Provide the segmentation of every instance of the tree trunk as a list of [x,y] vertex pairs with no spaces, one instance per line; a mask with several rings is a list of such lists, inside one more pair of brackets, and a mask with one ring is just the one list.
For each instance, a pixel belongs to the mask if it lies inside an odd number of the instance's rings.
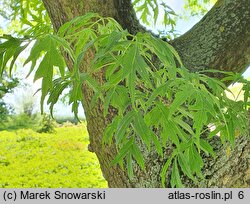
[[[181,56],[185,66],[193,71],[210,68],[225,70],[240,71],[244,71],[250,60],[250,27],[246,25],[250,20],[249,0],[226,0],[218,2],[210,12],[191,30],[171,43],[177,50]],[[87,85],[83,85],[82,89],[85,100],[83,102],[88,126],[88,130],[90,138],[90,150],[96,153],[104,176],[110,187],[161,187],[160,173],[161,169],[169,154],[170,149],[165,150],[166,157],[162,159],[154,152],[150,152],[144,151],[146,171],[142,171],[138,166],[134,166],[135,174],[134,179],[130,180],[127,175],[126,171],[117,166],[111,166],[111,162],[116,154],[117,150],[114,144],[110,147],[106,147],[102,148],[101,142],[103,133],[106,126],[112,119],[116,112],[110,109],[108,118],[103,117],[103,108],[100,102],[93,108],[90,107],[90,103],[93,93]],[[218,157],[214,159],[204,156],[205,163],[204,174],[206,179],[199,184],[195,184],[186,178],[183,178],[185,185],[191,187],[250,187],[249,151],[250,147],[247,135],[238,138],[235,150],[229,155],[226,149],[220,145],[219,139],[215,138],[212,142]],[[96,12],[103,16],[107,16],[115,18],[123,27],[133,34],[139,31],[145,31],[136,18],[130,0],[66,0],[43,0],[45,6],[50,16],[55,31],[57,31],[61,25],[75,17],[83,15],[89,12]],[[82,71],[86,70],[94,54],[90,51],[85,59]],[[103,73],[100,72],[97,77],[101,83]],[[68,62],[69,69],[72,64]]]

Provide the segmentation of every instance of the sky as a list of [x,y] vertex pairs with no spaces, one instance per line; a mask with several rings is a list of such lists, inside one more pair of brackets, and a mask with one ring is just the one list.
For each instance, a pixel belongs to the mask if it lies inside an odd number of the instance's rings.
[[[25,78],[27,72],[30,68],[26,65],[23,69],[19,71],[19,76],[20,74],[21,78],[24,78],[24,83],[30,84],[24,88],[19,88],[14,91],[14,94],[7,94],[5,98],[5,102],[9,103],[15,107],[18,112],[20,108],[18,104],[24,100],[28,98],[30,101],[34,101],[35,105],[35,111],[39,111],[40,105],[39,106],[40,95],[39,93],[34,96],[34,94],[36,91],[40,86],[41,81],[38,80],[34,85],[33,80],[33,76],[28,77],[30,78]],[[202,17],[192,17],[187,20],[178,20],[177,23],[176,29],[180,35],[184,33],[193,27],[201,18]],[[63,103],[59,102],[59,103],[55,105],[54,112],[55,117],[60,117],[69,116],[73,117],[73,113],[71,111],[71,106],[65,105]],[[182,14],[183,10],[184,0],[168,0],[167,2],[170,7],[178,14]],[[79,116],[81,117],[85,117],[84,112],[84,111],[81,105],[79,107]],[[155,27],[149,28],[154,31],[160,30],[163,30],[164,28],[158,25],[158,28]],[[245,78],[250,76],[250,67],[244,74]],[[4,25],[3,19],[0,18],[0,25]],[[45,112],[49,112],[48,106],[45,106]],[[23,53],[26,54],[27,56],[27,53]]]

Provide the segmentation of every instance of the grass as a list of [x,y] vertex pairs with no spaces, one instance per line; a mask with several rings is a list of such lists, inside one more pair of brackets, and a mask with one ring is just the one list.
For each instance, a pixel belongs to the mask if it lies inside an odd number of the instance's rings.
[[72,126],[56,128],[56,133],[50,134],[44,133],[40,134],[29,129],[23,129],[10,132],[8,131],[0,131],[0,188],[91,188],[93,187],[98,188],[107,187],[107,183],[102,176],[98,161],[95,154],[88,152],[87,148],[89,141],[85,125]]

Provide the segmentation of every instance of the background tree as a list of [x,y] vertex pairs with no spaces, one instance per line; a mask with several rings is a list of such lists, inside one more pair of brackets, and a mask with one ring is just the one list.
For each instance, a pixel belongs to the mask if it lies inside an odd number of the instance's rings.
[[16,78],[9,78],[6,73],[3,73],[3,75],[0,79],[0,119],[1,123],[0,125],[3,125],[4,121],[6,121],[7,117],[11,114],[12,108],[5,103],[3,99],[3,98],[5,95],[6,94],[12,92],[14,88],[18,85],[18,79]]
[[[164,2],[154,1],[134,1],[133,5],[130,0],[88,0],[84,1],[74,0],[44,1],[13,1],[11,8],[11,20],[21,18],[20,29],[16,37],[4,35],[5,41],[1,46],[2,70],[9,60],[11,68],[17,56],[34,40],[36,41],[25,64],[31,62],[31,71],[36,70],[35,79],[42,78],[42,92],[41,105],[48,94],[52,110],[61,92],[68,86],[72,86],[71,97],[72,109],[76,114],[79,101],[84,105],[90,138],[89,150],[95,152],[98,157],[104,176],[111,187],[155,187],[168,186],[211,187],[215,186],[226,187],[249,187],[249,146],[246,115],[249,95],[249,83],[240,77],[249,64],[249,36],[250,6],[248,0],[219,0],[200,22],[185,34],[166,43],[158,39],[145,29],[137,20],[134,9],[141,14],[142,22],[147,23],[152,15],[153,21],[157,22],[160,5],[165,13],[165,24],[174,27],[173,12]],[[244,83],[245,96],[244,101],[236,102],[227,99],[223,93],[226,87],[222,82],[228,83],[239,81]],[[53,67],[57,67],[61,76],[53,80]],[[216,125],[215,131],[203,130],[211,123]],[[41,54],[45,54],[38,68],[34,67]],[[190,5],[199,6],[199,1],[188,1]],[[208,77],[204,73],[214,76],[218,79]],[[70,71],[65,71],[65,62]],[[60,47],[63,59],[57,47]],[[240,72],[236,76],[233,72]],[[215,135],[220,132],[220,137]],[[212,69],[218,71],[207,71]]]

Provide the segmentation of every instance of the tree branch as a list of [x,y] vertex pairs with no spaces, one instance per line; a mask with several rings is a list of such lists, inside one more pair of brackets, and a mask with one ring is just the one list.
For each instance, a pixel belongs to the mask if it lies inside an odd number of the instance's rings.
[[61,0],[55,1],[47,0],[43,0],[46,9],[51,19],[53,19],[52,22],[54,29],[57,31],[61,25],[62,25],[73,18],[79,16],[84,15],[89,12],[95,12],[105,17],[112,17],[120,23],[123,28],[128,30],[131,34],[135,34],[140,31],[140,32],[144,32],[146,29],[139,23],[132,5],[131,0],[106,0],[102,1],[98,0],[84,0],[86,1],[78,0]]
[[249,0],[219,0],[209,12],[204,16],[202,20],[195,25],[192,29],[172,42],[173,45],[179,53],[185,66],[192,71],[198,71],[206,69],[213,69],[237,72],[244,72],[250,63],[250,28],[249,24],[250,20],[250,5]]

